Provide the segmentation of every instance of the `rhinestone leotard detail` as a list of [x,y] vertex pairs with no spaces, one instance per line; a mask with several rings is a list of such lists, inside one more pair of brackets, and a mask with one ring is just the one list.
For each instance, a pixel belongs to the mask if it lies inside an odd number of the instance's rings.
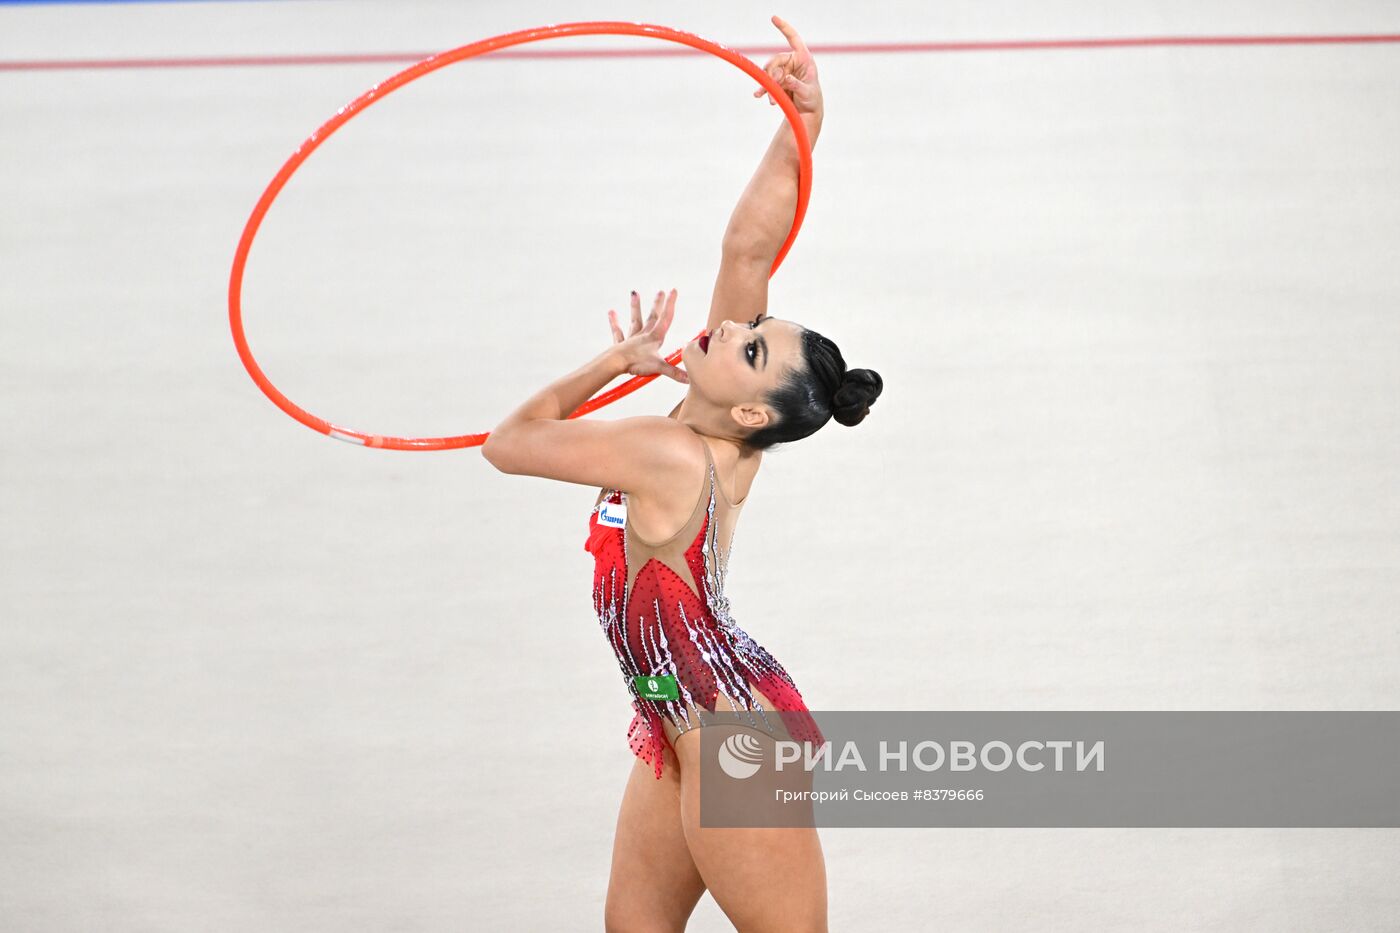
[[[623,528],[598,521],[605,503],[626,504],[625,492],[603,488],[594,504],[584,548],[595,556],[593,603],[598,622],[616,658],[635,713],[626,734],[633,753],[663,776],[663,748],[669,743],[661,721],[665,718],[681,732],[708,724],[704,712],[715,713],[720,702],[756,727],[773,733],[772,712],[776,709],[786,732],[795,740],[820,744],[824,741],[793,680],[778,661],[734,622],[724,588],[735,519],[742,504],[730,503],[719,486],[709,445],[702,440],[707,463],[705,486],[686,526],[660,545],[644,541],[627,522]],[[679,700],[644,700],[632,679],[642,675],[672,675],[677,681]],[[769,700],[773,710],[765,711],[754,694],[755,688]]]

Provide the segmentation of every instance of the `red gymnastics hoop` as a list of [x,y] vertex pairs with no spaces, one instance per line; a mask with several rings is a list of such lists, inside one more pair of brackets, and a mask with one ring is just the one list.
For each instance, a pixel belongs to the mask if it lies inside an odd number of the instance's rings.
[[[235,254],[229,286],[229,320],[238,354],[252,379],[269,399],[292,418],[321,433],[356,445],[399,450],[442,450],[482,445],[490,432],[437,438],[404,438],[364,433],[327,422],[294,404],[274,386],[260,368],[247,344],[242,321],[241,293],[245,266],[252,242],[270,206],[296,170],[330,136],[359,112],[406,84],[453,63],[512,46],[561,37],[593,35],[626,35],[654,38],[682,44],[730,62],[758,81],[782,108],[794,132],[800,159],[798,200],[792,226],[770,270],[770,278],[782,262],[800,230],[810,195],[812,169],[810,140],[799,115],[788,96],[770,76],[742,54],[692,34],[656,25],[620,22],[583,22],[544,26],[489,38],[429,57],[366,91],[310,135],[284,164],[262,194],[246,224]],[[601,408],[658,377],[654,374],[633,378],[592,398],[568,417],[575,418]],[[665,357],[673,365],[681,362],[681,348]]]

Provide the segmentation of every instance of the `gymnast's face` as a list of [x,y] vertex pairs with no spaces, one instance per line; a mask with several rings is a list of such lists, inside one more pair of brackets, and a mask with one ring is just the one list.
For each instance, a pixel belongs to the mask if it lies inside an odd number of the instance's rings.
[[699,395],[710,404],[729,411],[738,428],[755,431],[776,416],[764,400],[778,387],[791,369],[801,366],[801,335],[804,328],[793,322],[764,316],[749,322],[725,321],[708,334],[693,340],[683,348],[682,360],[690,381],[690,393]]

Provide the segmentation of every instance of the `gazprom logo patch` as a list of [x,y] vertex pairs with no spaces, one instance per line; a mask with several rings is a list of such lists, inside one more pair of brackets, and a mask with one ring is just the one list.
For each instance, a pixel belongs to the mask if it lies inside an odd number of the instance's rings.
[[605,502],[599,510],[599,523],[607,526],[620,528],[625,526],[626,516],[626,504]]

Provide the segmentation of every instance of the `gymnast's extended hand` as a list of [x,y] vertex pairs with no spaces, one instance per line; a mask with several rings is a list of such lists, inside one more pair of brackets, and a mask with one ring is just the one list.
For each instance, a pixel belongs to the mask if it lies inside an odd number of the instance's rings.
[[[805,43],[793,27],[776,15],[772,17],[773,24],[781,31],[791,47],[791,51],[778,54],[769,60],[764,69],[788,94],[799,113],[823,113],[823,100],[815,62]],[[768,96],[770,104],[777,104],[770,94],[761,88],[754,92],[754,97]]]
[[635,291],[631,293],[631,334],[625,338],[618,325],[616,310],[609,309],[608,314],[614,342],[613,351],[628,374],[636,375],[664,374],[682,383],[689,383],[685,371],[666,361],[659,352],[674,315],[677,292],[673,288],[667,297],[664,292],[658,292],[652,309],[644,324],[641,316],[639,296]]

